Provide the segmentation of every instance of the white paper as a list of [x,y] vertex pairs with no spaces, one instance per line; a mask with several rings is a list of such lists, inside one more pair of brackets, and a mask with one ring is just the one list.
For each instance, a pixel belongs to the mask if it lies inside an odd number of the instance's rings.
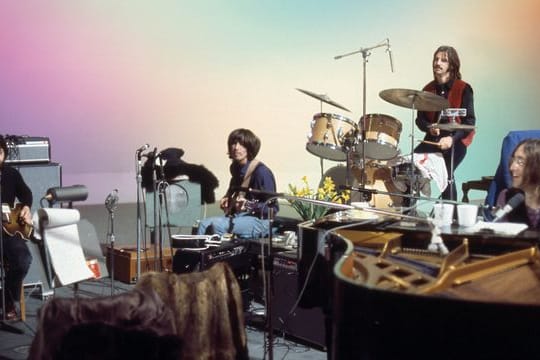
[[48,250],[52,265],[58,281],[63,285],[67,285],[95,277],[88,266],[81,245],[78,232],[77,223],[80,217],[79,212],[73,209],[63,209],[39,209],[40,218],[46,219],[43,223],[43,230],[44,240]]
[[525,224],[506,222],[489,222],[479,221],[474,225],[470,227],[463,228],[464,231],[472,233],[478,233],[487,231],[492,231],[496,234],[508,235],[512,235],[514,236],[518,234],[529,227]]

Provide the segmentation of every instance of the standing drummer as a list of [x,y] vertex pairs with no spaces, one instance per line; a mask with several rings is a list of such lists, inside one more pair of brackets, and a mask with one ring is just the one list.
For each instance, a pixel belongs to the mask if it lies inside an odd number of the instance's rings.
[[[450,108],[466,109],[466,115],[454,118],[457,123],[474,126],[476,121],[474,112],[473,91],[472,87],[461,79],[460,66],[460,60],[457,52],[452,46],[440,46],[434,53],[432,65],[434,80],[428,83],[422,90],[436,94],[448,100]],[[421,131],[425,132],[424,142],[415,147],[414,153],[423,153],[442,152],[445,162],[449,179],[454,179],[453,173],[463,160],[467,152],[467,148],[472,142],[474,135],[474,130],[459,130],[447,131],[429,126],[435,123],[448,123],[449,119],[441,116],[441,112],[419,111],[416,120],[416,124]],[[457,200],[457,195],[455,181],[450,184],[441,195],[442,199]],[[453,152],[453,167],[452,164],[452,150]]]

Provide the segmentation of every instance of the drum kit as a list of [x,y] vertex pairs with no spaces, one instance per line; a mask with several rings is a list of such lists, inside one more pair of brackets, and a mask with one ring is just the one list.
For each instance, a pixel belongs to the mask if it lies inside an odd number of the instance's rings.
[[[402,158],[398,147],[403,124],[397,119],[389,115],[376,113],[363,115],[358,123],[342,115],[322,112],[322,102],[349,112],[347,108],[333,100],[328,96],[301,89],[296,90],[321,101],[321,112],[314,115],[306,146],[307,151],[323,159],[335,161],[346,161],[348,165],[331,168],[323,177],[331,176],[336,184],[355,190],[351,196],[351,201],[368,202],[372,207],[400,211],[412,204],[417,195],[424,191],[429,180],[422,177],[413,164],[414,158],[406,162]],[[395,105],[412,109],[414,122],[414,111],[442,111],[449,107],[448,100],[431,92],[405,89],[388,89],[380,92],[379,96],[384,100]],[[448,123],[433,123],[432,127],[447,131],[466,130],[473,130],[474,126],[466,125],[455,122]],[[411,154],[414,151],[414,134],[411,138]]]

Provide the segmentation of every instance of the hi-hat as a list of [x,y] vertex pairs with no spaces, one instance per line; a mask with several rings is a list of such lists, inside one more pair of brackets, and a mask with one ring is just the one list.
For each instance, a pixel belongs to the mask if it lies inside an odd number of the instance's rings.
[[310,91],[297,88],[295,89],[303,93],[319,100],[326,103],[346,111],[350,113],[350,110],[343,106],[337,103],[332,100],[325,94],[317,94]]
[[456,122],[452,122],[450,123],[437,123],[429,125],[428,124],[428,128],[434,128],[446,131],[467,130],[473,130],[477,128],[474,125],[462,124]]
[[387,89],[380,92],[379,96],[386,101],[396,105],[408,108],[413,108],[422,111],[439,111],[449,107],[449,103],[448,100],[440,96],[430,92],[406,89]]

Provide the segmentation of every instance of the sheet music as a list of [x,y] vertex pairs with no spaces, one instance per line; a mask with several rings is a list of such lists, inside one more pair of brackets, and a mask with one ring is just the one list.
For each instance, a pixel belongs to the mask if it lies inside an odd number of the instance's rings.
[[463,229],[464,232],[476,233],[480,233],[488,231],[497,234],[515,236],[529,227],[525,224],[506,222],[496,222],[498,223],[491,222],[479,221],[474,225]]

